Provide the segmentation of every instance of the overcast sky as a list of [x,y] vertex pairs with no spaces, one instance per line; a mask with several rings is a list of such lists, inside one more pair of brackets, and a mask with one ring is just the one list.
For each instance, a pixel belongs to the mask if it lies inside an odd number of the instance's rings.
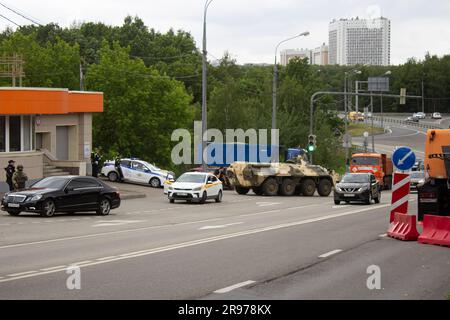
[[[404,63],[410,57],[423,58],[426,52],[442,55],[450,52],[450,0],[380,0],[376,1],[356,0],[225,0],[213,0],[208,12],[208,50],[211,55],[210,59],[219,58],[228,50],[239,63],[273,63],[275,45],[281,40],[307,30],[312,34],[308,37],[301,37],[285,44],[281,49],[290,48],[313,48],[328,42],[328,24],[333,19],[358,17],[367,18],[383,15],[391,20],[391,55],[393,64]],[[126,14],[137,15],[150,27],[162,32],[172,28],[191,32],[197,42],[197,46],[201,46],[203,10],[205,0],[81,0],[74,1],[25,0],[0,0],[0,3],[21,11],[43,23],[55,22],[62,26],[70,26],[73,22],[92,21],[116,25],[121,25]],[[28,21],[1,6],[0,14],[21,25]],[[9,22],[0,17],[0,29],[5,29],[7,25],[14,26]]]

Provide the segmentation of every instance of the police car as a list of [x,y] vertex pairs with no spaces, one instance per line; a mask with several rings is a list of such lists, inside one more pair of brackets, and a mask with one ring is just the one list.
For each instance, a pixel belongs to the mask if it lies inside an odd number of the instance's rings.
[[[165,181],[174,179],[174,174],[166,170],[163,170],[145,161],[132,158],[125,158],[120,160],[120,165],[123,175],[124,182],[141,183],[150,184],[151,187],[158,188],[163,186]],[[102,175],[106,176],[110,181],[114,182],[119,180],[119,174],[115,167],[115,161],[106,161],[101,171]]]
[[168,191],[168,198],[171,204],[178,200],[183,200],[189,202],[198,202],[202,204],[206,202],[207,199],[213,199],[217,202],[222,202],[223,190],[222,182],[214,175],[210,173],[200,172],[188,172],[183,174],[174,182],[167,187]]

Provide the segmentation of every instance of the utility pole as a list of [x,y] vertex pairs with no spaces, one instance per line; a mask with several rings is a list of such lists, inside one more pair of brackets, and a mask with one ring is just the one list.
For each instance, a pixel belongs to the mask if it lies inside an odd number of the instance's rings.
[[359,81],[357,81],[359,80],[355,81],[355,92],[357,95],[355,97],[355,106],[356,110],[354,111],[359,112],[359,95],[358,97],[359,89]]
[[202,165],[204,172],[206,172],[207,164],[203,156],[207,146],[207,141],[205,140],[205,136],[207,129],[207,69],[207,59],[206,36],[206,22],[207,10],[209,6],[213,0],[206,0],[204,8],[203,31],[203,37],[202,60],[202,135],[201,139],[202,143],[201,153]]
[[373,108],[373,94],[374,93],[370,92],[370,101],[372,117],[371,118],[371,126],[372,144],[372,152],[375,152],[375,144],[374,129],[374,125]]
[[[348,105],[347,86],[347,77],[348,73],[346,72],[345,71],[344,84],[344,113],[345,117],[344,121],[345,129],[345,139],[347,139],[348,135]],[[346,145],[345,149],[346,157],[346,172],[348,172],[349,166],[349,149],[347,145]]]
[[422,87],[422,112],[425,113],[425,105],[424,90],[424,76],[422,76],[421,89]]

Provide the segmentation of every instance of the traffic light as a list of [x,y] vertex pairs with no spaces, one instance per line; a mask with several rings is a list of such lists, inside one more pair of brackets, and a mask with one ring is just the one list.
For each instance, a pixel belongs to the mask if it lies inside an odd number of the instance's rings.
[[309,135],[308,138],[308,148],[307,148],[309,152],[314,152],[316,148],[316,136],[314,135]]

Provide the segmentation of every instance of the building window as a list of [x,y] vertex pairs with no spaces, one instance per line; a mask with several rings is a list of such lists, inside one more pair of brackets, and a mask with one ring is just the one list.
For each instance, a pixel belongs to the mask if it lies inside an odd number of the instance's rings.
[[30,151],[34,150],[35,142],[35,130],[33,120],[34,122],[34,117],[29,115],[22,116],[0,116],[0,152],[13,152]]
[[6,150],[6,120],[5,116],[0,116],[0,152],[5,152]]
[[9,150],[10,152],[14,152],[21,151],[21,117],[19,116],[10,116],[9,119]]

